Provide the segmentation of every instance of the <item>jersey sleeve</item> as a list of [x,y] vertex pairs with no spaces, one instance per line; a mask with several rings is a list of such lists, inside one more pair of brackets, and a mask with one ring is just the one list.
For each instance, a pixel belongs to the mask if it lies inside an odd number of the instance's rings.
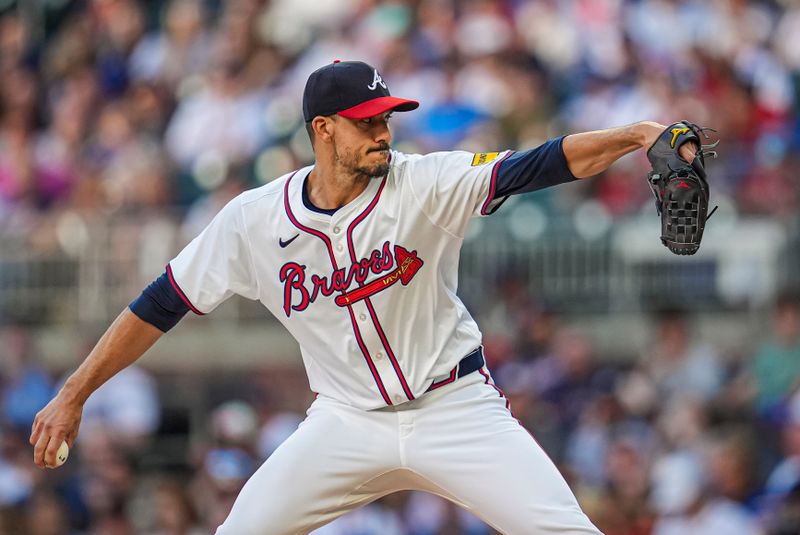
[[422,210],[433,223],[453,234],[462,236],[471,217],[490,214],[503,202],[504,198],[495,198],[495,192],[498,164],[510,156],[514,151],[476,154],[462,151],[430,153],[410,161],[406,171],[414,195]]
[[488,215],[495,212],[510,195],[530,192],[575,180],[563,152],[563,137],[552,139],[533,149],[520,152],[510,151],[474,154],[460,151],[435,153],[418,157],[410,167],[409,174],[413,190],[425,213],[436,224],[454,234],[462,235],[470,217]]
[[180,252],[167,266],[167,274],[171,283],[190,309],[197,314],[207,314],[235,293],[250,299],[256,299],[258,295],[257,282],[241,209],[241,198],[237,197],[231,201],[217,214],[209,225]]

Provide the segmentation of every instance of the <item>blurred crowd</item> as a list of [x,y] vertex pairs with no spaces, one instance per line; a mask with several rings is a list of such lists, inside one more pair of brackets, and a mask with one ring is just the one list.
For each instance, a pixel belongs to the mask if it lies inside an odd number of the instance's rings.
[[[533,147],[552,136],[649,119],[667,123],[683,118],[718,128],[723,145],[714,173],[714,191],[744,213],[788,218],[798,206],[798,187],[789,170],[798,163],[800,128],[796,113],[800,64],[800,6],[788,0],[194,0],[147,1],[121,0],[0,2],[0,220],[6,233],[15,232],[44,247],[54,218],[66,211],[84,217],[178,209],[192,231],[230,197],[245,188],[260,185],[313,159],[300,114],[301,91],[309,72],[334,59],[362,59],[379,66],[393,93],[422,101],[419,111],[395,117],[395,148],[410,152],[460,148],[478,151]],[[650,191],[642,185],[644,157],[638,153],[576,191],[551,193],[540,200],[555,212],[569,211],[586,198],[596,200],[611,217],[625,217],[649,202]]]
[[587,513],[606,535],[785,534],[800,532],[800,441],[800,296],[786,293],[777,300],[766,330],[745,347],[723,349],[719,342],[711,342],[689,309],[665,308],[652,313],[648,339],[632,361],[598,360],[593,339],[523,295],[505,298],[492,321],[483,322],[488,355],[493,355],[496,380],[508,394],[515,415],[534,435],[563,471]]
[[[800,188],[791,171],[800,164],[800,4],[787,0],[170,0],[0,1],[0,235],[20,238],[35,250],[64,246],[59,224],[122,215],[180,214],[186,236],[194,236],[229,198],[313,160],[299,109],[307,74],[334,59],[363,59],[379,67],[393,94],[421,100],[420,110],[394,117],[395,148],[409,153],[462,148],[475,151],[532,147],[555,135],[649,119],[667,123],[683,118],[718,128],[722,143],[714,174],[715,195],[728,199],[738,212],[788,221],[797,213]],[[607,535],[738,534],[788,535],[800,533],[800,297],[788,294],[777,301],[762,338],[730,355],[706,340],[685,310],[666,309],[653,316],[650,344],[632,360],[597,359],[591,340],[524,293],[499,290],[494,308],[476,312],[485,333],[489,364],[520,422],[531,430],[567,477],[586,511]],[[258,371],[226,390],[209,393],[211,378],[194,377],[188,389],[210,405],[200,415],[163,397],[177,381],[131,367],[94,395],[87,406],[79,442],[66,466],[56,472],[36,470],[26,438],[34,415],[50,398],[61,377],[42,367],[25,328],[6,328],[0,348],[0,534],[62,535],[99,534],[193,535],[214,532],[247,476],[297,427],[308,401],[301,372]],[[426,493],[399,493],[319,529],[319,535],[492,534],[478,519]],[[551,213],[564,213],[591,199],[614,219],[631,215],[653,202],[643,182],[644,156],[638,153],[577,188],[543,192],[535,198]]]

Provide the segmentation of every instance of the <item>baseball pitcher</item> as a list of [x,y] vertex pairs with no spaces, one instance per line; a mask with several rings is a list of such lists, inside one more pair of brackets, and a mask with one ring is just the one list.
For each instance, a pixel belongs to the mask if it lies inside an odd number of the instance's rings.
[[[303,113],[315,153],[315,163],[234,198],[113,323],[57,395],[35,418],[30,439],[38,467],[56,467],[56,454],[63,439],[71,446],[78,433],[83,404],[94,390],[141,355],[188,312],[208,314],[233,294],[261,301],[298,341],[311,388],[317,395],[300,427],[249,479],[216,535],[282,535],[307,533],[349,511],[395,491],[413,489],[435,493],[477,514],[496,529],[508,535],[600,533],[580,508],[563,477],[533,437],[516,420],[486,365],[480,330],[457,295],[459,253],[469,220],[496,212],[508,197],[599,174],[623,155],[644,147],[655,162],[651,179],[660,213],[694,220],[695,229],[689,234],[684,218],[662,240],[673,245],[700,239],[708,189],[702,169],[702,131],[687,122],[666,127],[653,122],[559,137],[530,150],[471,153],[458,151],[411,155],[391,150],[390,115],[417,109],[418,102],[392,96],[378,70],[360,61],[335,62],[311,73],[303,95]],[[686,196],[681,214],[671,213],[675,195]],[[685,212],[689,202],[695,202],[694,216]],[[684,255],[692,246],[678,245]]]

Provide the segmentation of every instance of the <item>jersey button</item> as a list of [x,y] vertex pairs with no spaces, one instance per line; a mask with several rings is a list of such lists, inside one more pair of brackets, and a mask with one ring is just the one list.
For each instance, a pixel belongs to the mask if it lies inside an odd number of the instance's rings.
[[375,356],[376,360],[381,360],[383,358],[383,354],[379,352]]
[[336,247],[339,252],[343,251],[343,247],[344,248],[342,244],[338,244]]
[[362,313],[359,315],[359,319],[363,322],[364,320],[365,322],[367,318],[366,314]]
[[333,233],[335,234],[339,234],[341,230],[341,228],[337,226],[333,228]]
[[398,403],[402,402],[402,397],[400,395],[396,395],[394,396],[394,400],[397,404]]

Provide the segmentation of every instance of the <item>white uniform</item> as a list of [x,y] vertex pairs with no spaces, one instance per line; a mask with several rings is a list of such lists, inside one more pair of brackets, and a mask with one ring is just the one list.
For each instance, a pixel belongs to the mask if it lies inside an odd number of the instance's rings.
[[560,474],[538,445],[510,413],[508,404],[484,367],[461,377],[456,368],[467,355],[480,359],[481,332],[456,294],[459,253],[469,218],[489,213],[503,200],[494,198],[497,164],[511,153],[443,152],[420,156],[392,152],[388,176],[372,180],[361,195],[331,215],[317,212],[303,202],[303,184],[312,167],[304,168],[237,197],[169,265],[168,272],[175,286],[196,313],[208,313],[233,293],[260,300],[298,340],[312,391],[319,393],[300,429],[271,456],[245,486],[218,535],[307,533],[353,508],[397,490],[418,489],[437,493],[471,510],[504,533],[599,533],[581,511]]

